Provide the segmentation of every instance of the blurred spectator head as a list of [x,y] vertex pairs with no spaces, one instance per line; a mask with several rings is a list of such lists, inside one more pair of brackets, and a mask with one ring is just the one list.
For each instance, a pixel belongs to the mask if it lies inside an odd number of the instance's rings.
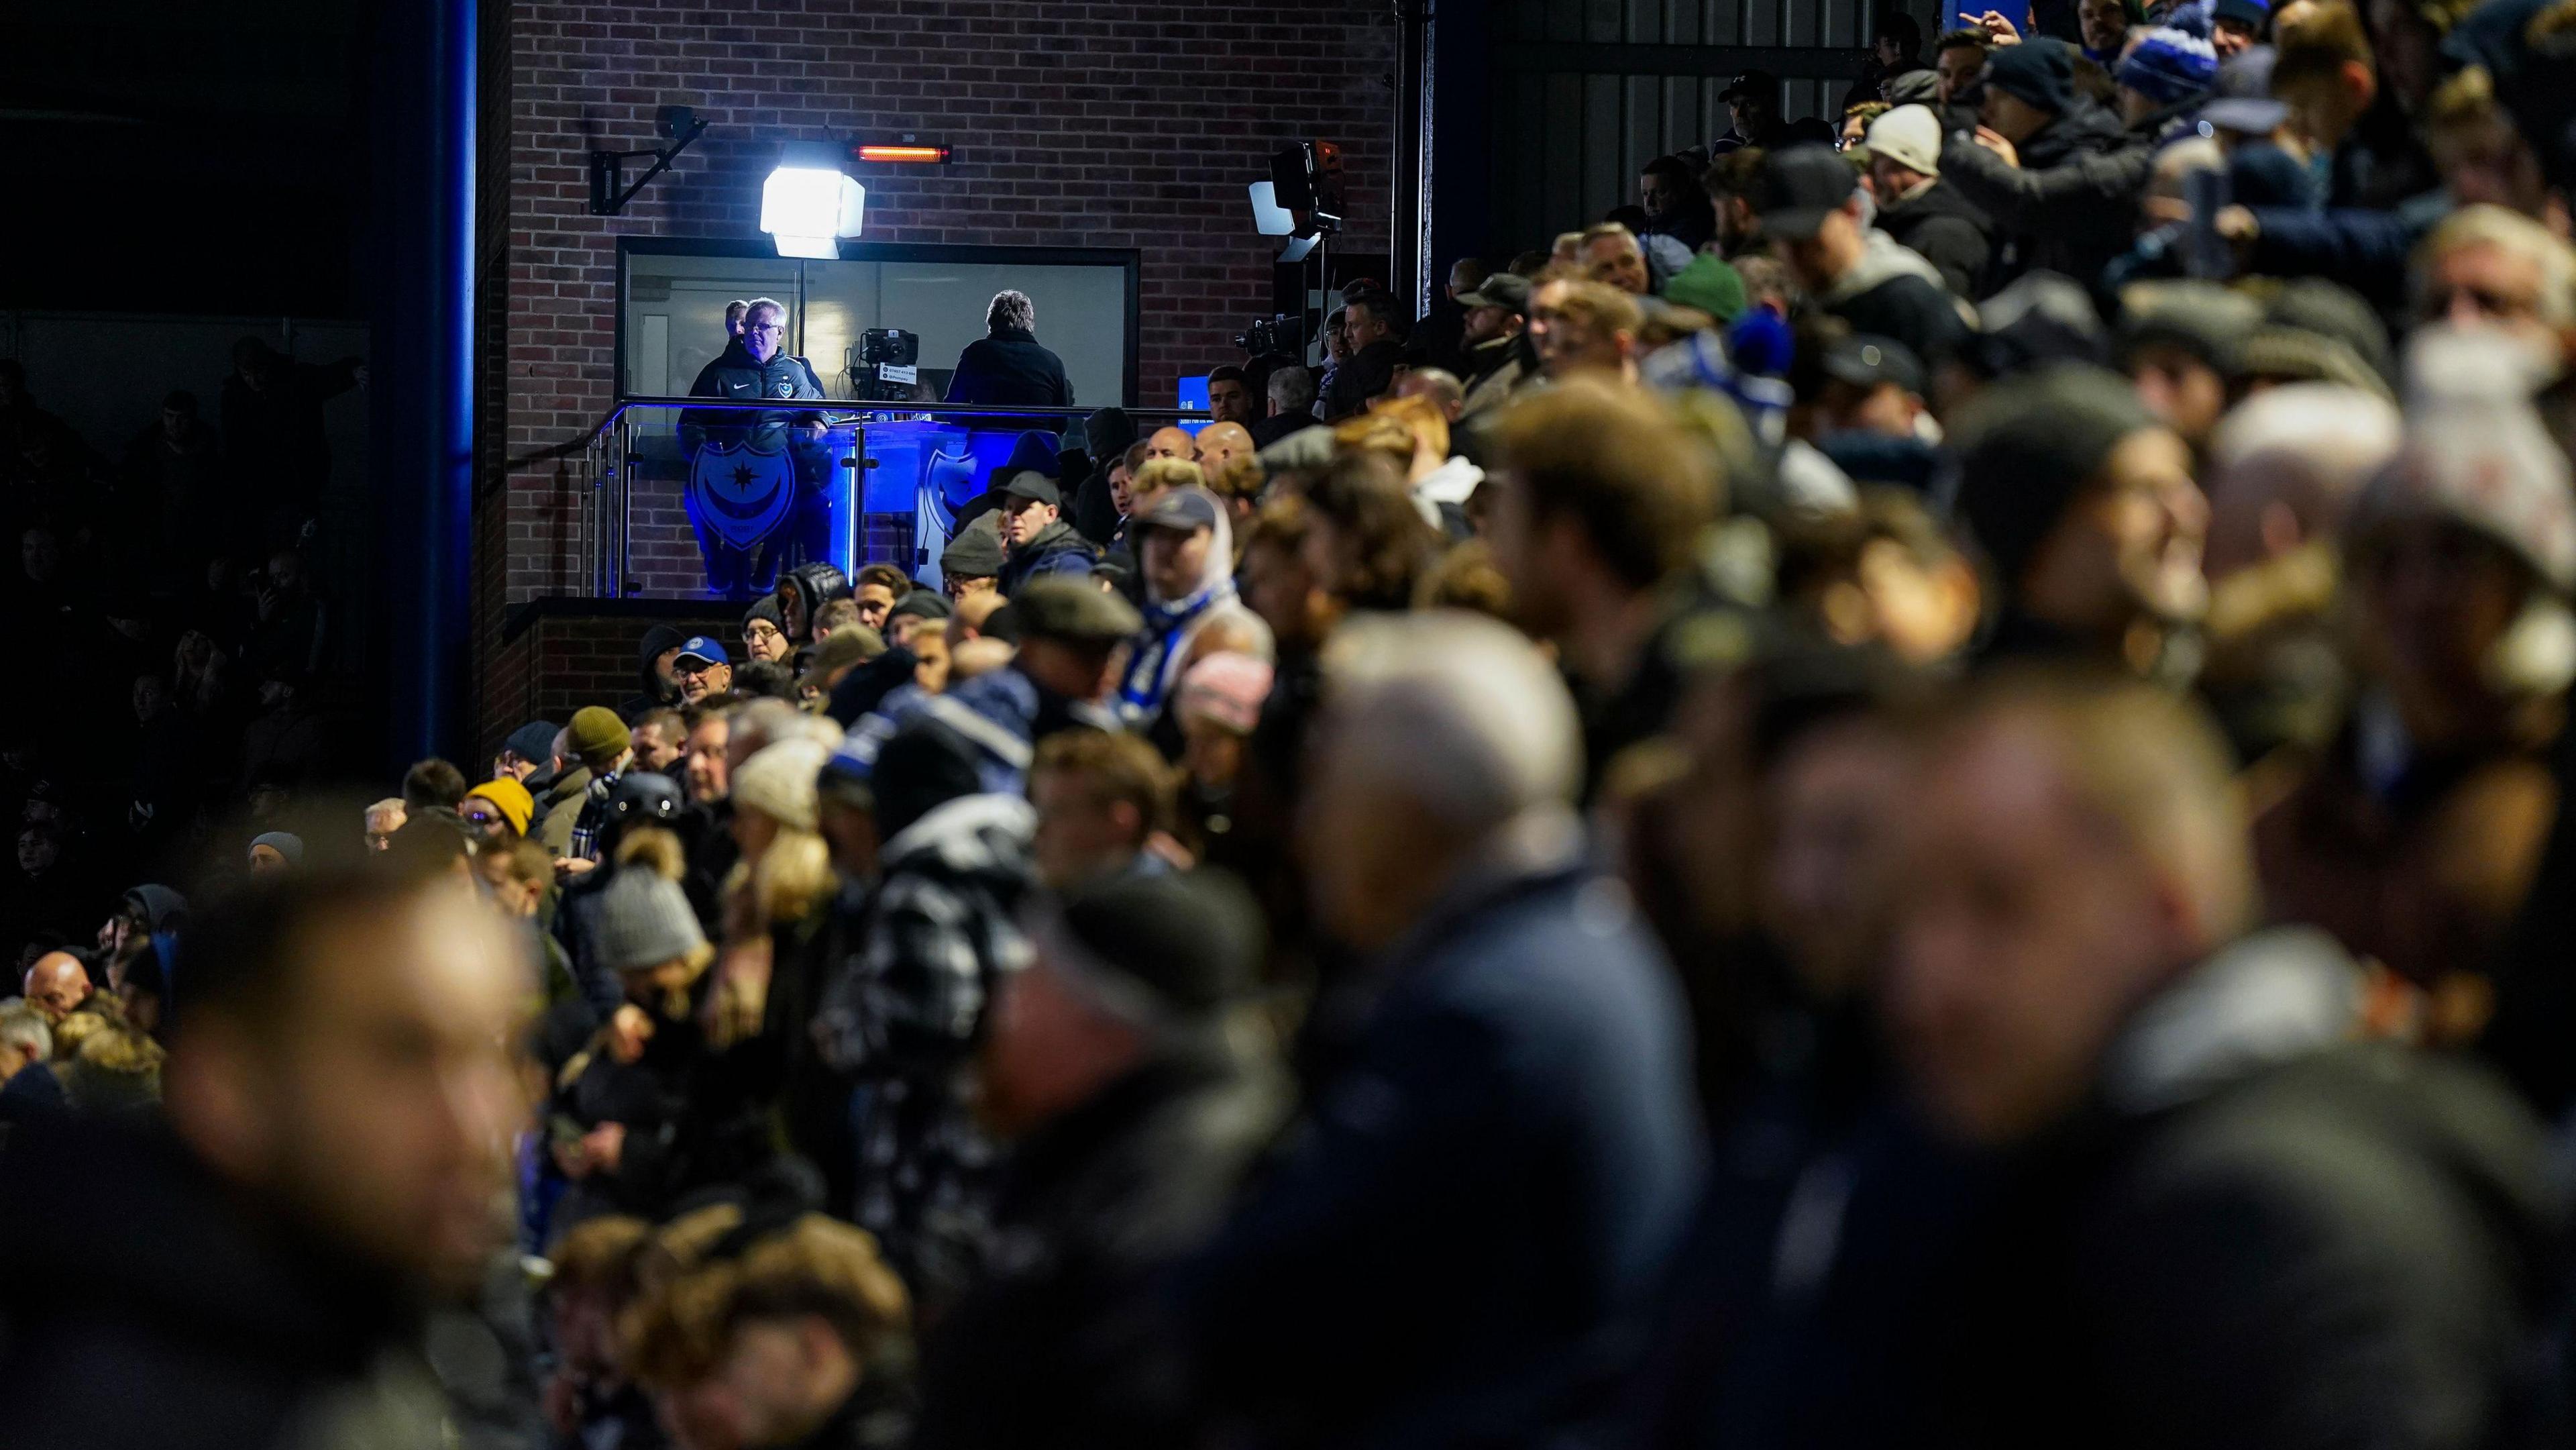
[[742,1211],[726,1204],[682,1218],[664,1237],[702,1217],[715,1221],[696,1260],[654,1284],[620,1317],[624,1363],[653,1394],[659,1418],[687,1444],[790,1445],[805,1441],[848,1402],[863,1382],[896,1374],[909,1352],[909,1304],[901,1279],[885,1264],[868,1232],[813,1212],[777,1228],[746,1222]]
[[532,721],[515,730],[506,738],[494,761],[493,775],[526,781],[529,777],[551,773],[556,755],[555,742],[557,727],[546,721]]
[[2132,0],[2081,0],[2076,12],[2084,49],[2094,55],[2117,58],[2123,50],[2130,28],[2142,20]]
[[2541,224],[2500,206],[2472,205],[2451,214],[2418,246],[2414,282],[2418,315],[2437,329],[2500,333],[2525,351],[2542,377],[2553,377],[2566,367],[2568,338],[2576,331],[2576,251]]
[[1210,416],[1217,422],[1248,425],[1259,416],[1245,370],[1238,365],[1226,364],[1213,369],[1208,376]]
[[1195,440],[1189,432],[1176,426],[1168,426],[1157,430],[1144,441],[1147,459],[1170,459],[1190,462],[1195,456]]
[[2126,381],[2099,369],[2064,364],[2001,382],[1962,411],[1953,434],[1961,448],[1957,508],[1995,569],[2005,605],[2109,658],[2141,667],[2153,661],[2135,657],[2154,643],[2139,628],[2185,622],[2198,615],[2206,596],[2200,570],[2208,507],[2193,478],[2191,453],[2180,437],[2149,414]]
[[1914,493],[1882,487],[1863,490],[1854,511],[1791,518],[1779,532],[1778,590],[1782,601],[1806,616],[1822,636],[1845,648],[1877,647],[1908,666],[1931,666],[1953,658],[1968,644],[1981,618],[1981,591],[1975,568]]
[[1923,364],[1903,344],[1881,336],[1849,333],[1828,346],[1821,365],[1826,378],[1821,403],[1829,429],[1864,432],[1891,438],[1915,438],[1926,413],[1925,397],[1930,389]]
[[41,955],[25,972],[22,984],[25,1001],[49,1023],[58,1023],[67,1015],[90,999],[95,987],[87,969],[79,958],[66,951],[57,950]]
[[2336,540],[2359,490],[2395,455],[2401,437],[2398,410],[2387,400],[2348,386],[2314,382],[2289,384],[2258,393],[2232,412],[2214,435],[2208,484],[2211,520],[2206,571],[2213,582],[2302,547]]
[[793,645],[784,632],[778,606],[774,597],[766,597],[755,603],[745,614],[741,629],[741,635],[747,659],[751,661],[784,663],[793,651]]
[[47,1017],[28,1001],[0,1001],[0,1086],[4,1086],[20,1072],[44,1064],[53,1052],[53,1034]]
[[506,779],[478,783],[458,806],[459,819],[486,845],[501,845],[524,836],[532,825],[535,808],[534,799],[520,783]]
[[1531,287],[1527,280],[1507,272],[1491,276],[1473,290],[1459,294],[1458,301],[1465,310],[1463,342],[1470,347],[1518,335],[1525,325]]
[[657,774],[673,774],[672,767],[684,751],[686,730],[681,712],[675,709],[657,708],[640,714],[630,726],[630,735],[638,769]]
[[724,328],[728,341],[738,340],[743,336],[745,318],[750,304],[744,299],[732,299],[726,304],[724,315]]
[[1740,73],[1720,94],[1720,101],[1728,107],[1735,135],[1755,144],[1762,144],[1779,123],[1781,85],[1777,77],[1767,72],[1755,70]]
[[1403,466],[1374,449],[1341,456],[1307,489],[1302,546],[1305,567],[1344,608],[1399,610],[1409,607],[1415,586],[1438,542],[1411,499]]
[[508,1145],[525,1105],[510,1050],[525,990],[519,956],[500,919],[459,882],[332,865],[254,881],[191,920],[185,947],[186,989],[164,1072],[167,1121],[195,1155],[242,1197],[409,1289],[461,1292],[477,1283],[506,1230],[492,1210],[511,1182]]
[[[2227,59],[2244,53],[2260,42],[2268,23],[2268,0],[2216,0],[2211,7],[2210,39],[2218,56]],[[2091,46],[2091,30],[2087,29],[2087,46]]]
[[2122,298],[2128,309],[2118,340],[2120,364],[2149,410],[2197,447],[2204,447],[2232,400],[2244,370],[2244,347],[2261,318],[2252,300],[2212,284],[2185,282],[2136,285]]
[[1494,494],[1490,541],[1523,624],[1542,637],[1559,637],[1621,601],[1690,568],[1702,530],[1717,516],[1722,492],[1709,451],[1652,395],[1593,381],[1577,381],[1514,401],[1502,416],[1496,433],[1497,465],[1483,487]]
[[1453,613],[1356,616],[1337,631],[1325,655],[1326,704],[1314,727],[1311,786],[1300,820],[1299,841],[1319,928],[1361,951],[1384,947],[1417,921],[1467,864],[1507,848],[1504,841],[1571,829],[1570,805],[1580,777],[1580,745],[1574,708],[1559,673],[1516,630],[1480,615]]
[[2291,108],[2292,125],[2317,148],[2331,150],[2349,134],[2378,97],[2379,79],[2369,32],[2353,6],[2334,0],[2282,29],[2276,40],[2272,93]]
[[1601,282],[1559,279],[1543,283],[1533,295],[1528,329],[1546,375],[1560,380],[1591,371],[1621,374],[1634,365],[1642,316],[1634,296]]
[[450,762],[435,757],[414,763],[405,774],[402,785],[402,795],[408,810],[415,812],[428,807],[454,808],[465,796],[467,783],[462,771]]
[[2554,205],[2537,153],[2498,102],[2489,71],[2473,64],[2456,72],[2436,90],[2430,99],[2426,124],[2428,143],[2450,194],[2461,205],[2493,204],[2539,219]]
[[728,787],[728,742],[731,714],[728,710],[698,711],[691,716],[685,744],[683,778],[692,802],[712,802],[725,799]]
[[999,988],[979,1065],[985,1104],[1005,1133],[1021,1134],[1074,1110],[1144,1062],[1175,1051],[1204,1052],[1218,1031],[1224,1010],[1255,984],[1263,952],[1263,920],[1244,887],[1223,874],[1197,872],[1120,878],[1081,893],[1040,919],[1033,933],[1034,961]]
[[1282,647],[1303,651],[1320,644],[1335,610],[1326,584],[1328,577],[1311,565],[1305,550],[1311,515],[1303,498],[1285,495],[1267,500],[1255,515],[1243,562],[1243,598],[1264,621]]
[[1344,309],[1345,326],[1349,344],[1354,350],[1396,337],[1399,320],[1394,313],[1395,301],[1388,293],[1370,287],[1350,295]]
[[2063,42],[2045,37],[2035,37],[1992,51],[1985,61],[1981,121],[2018,146],[2077,104],[2072,51]]
[[1257,450],[1250,432],[1241,424],[1231,421],[1217,421],[1204,426],[1195,437],[1196,458],[1203,470],[1213,470],[1234,458],[1248,457]]
[[1170,828],[1175,786],[1171,770],[1158,752],[1137,736],[1094,731],[1066,731],[1041,740],[1028,780],[1028,791],[1037,816],[1032,850],[1041,880],[1063,894],[1131,868],[1152,833]]
[[1883,69],[1909,68],[1921,64],[1922,26],[1912,15],[1899,8],[1888,6],[1882,8],[1873,29],[1872,38],[1873,56]]
[[388,848],[392,835],[402,827],[408,818],[409,808],[401,797],[390,797],[377,801],[366,807],[363,818],[364,840],[369,850],[380,852]]
[[1934,59],[1934,68],[1939,80],[1938,98],[1941,105],[1973,105],[1980,98],[1989,53],[1992,48],[1991,39],[1981,28],[1965,28],[1945,33],[1939,40]]
[[1925,180],[1938,176],[1942,133],[1939,119],[1929,107],[1918,105],[1893,107],[1871,121],[1864,139],[1870,174],[1882,202],[1903,196]]
[[1917,1092],[1944,1128],[1982,1142],[2013,1142],[2040,1131],[2073,1110],[2095,1081],[2101,1056],[2127,1013],[2250,925],[2256,895],[2246,824],[2226,743],[2193,703],[2150,685],[2077,676],[2003,676],[1958,705],[1929,746],[1904,803],[1884,990],[1885,1012]]
[[1267,383],[1267,402],[1270,416],[1298,416],[1310,413],[1315,402],[1316,390],[1313,372],[1301,365],[1291,365],[1274,370]]
[[1651,279],[1642,247],[1629,227],[1613,222],[1606,222],[1585,231],[1578,256],[1585,273],[1591,280],[1611,286],[1635,296],[1643,296],[1651,291]]
[[1854,170],[1840,154],[1827,146],[1796,145],[1766,152],[1756,205],[1766,235],[1795,282],[1810,294],[1823,294],[1858,264],[1866,249],[1860,213],[1863,205]]

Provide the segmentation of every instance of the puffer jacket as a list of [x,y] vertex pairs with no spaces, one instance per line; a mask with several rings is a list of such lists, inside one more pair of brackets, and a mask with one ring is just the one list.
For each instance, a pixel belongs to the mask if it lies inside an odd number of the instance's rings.
[[1992,256],[1992,224],[1983,212],[1965,200],[1957,188],[1936,177],[1913,194],[1878,207],[1875,224],[1891,238],[1931,262],[1952,294],[1975,298]]
[[1024,545],[1009,551],[995,587],[1007,597],[1032,580],[1054,574],[1088,575],[1099,556],[1098,549],[1071,525],[1059,518]]
[[808,563],[795,568],[780,578],[776,592],[780,596],[793,592],[802,606],[805,634],[794,639],[797,644],[810,643],[812,623],[821,609],[832,601],[852,597],[854,592],[849,578],[837,567],[828,563]]
[[1989,292],[2030,270],[2054,271],[2089,283],[2134,241],[2136,206],[2152,168],[2152,137],[2123,130],[2116,118],[2099,107],[2085,103],[2059,117],[2018,148],[2020,167],[2011,166],[1966,135],[1954,135],[1942,149],[1941,176],[1960,197],[1989,216],[1999,249],[1984,286]]

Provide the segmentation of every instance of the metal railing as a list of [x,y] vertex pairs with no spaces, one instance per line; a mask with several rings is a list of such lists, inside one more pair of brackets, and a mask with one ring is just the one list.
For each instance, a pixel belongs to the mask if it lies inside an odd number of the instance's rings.
[[[868,432],[900,424],[917,433],[924,424],[953,427],[969,437],[965,453],[938,455],[949,463],[973,462],[972,477],[985,477],[1018,434],[1085,419],[1097,408],[854,401],[632,396],[621,400],[589,430],[564,442],[508,461],[511,472],[548,462],[578,459],[569,469],[577,513],[572,532],[586,572],[575,586],[587,598],[626,598],[649,592],[635,559],[638,497],[664,491],[675,502],[684,497],[695,452],[684,440],[682,414],[813,414],[825,424],[819,434],[799,427],[792,463],[771,462],[800,470],[796,488],[819,494],[831,518],[827,552],[852,570],[866,561],[871,526],[868,519],[889,520],[913,514],[914,508],[869,508],[871,493],[912,493],[909,481],[886,480],[887,489],[872,488],[870,474],[882,460],[870,451]],[[1141,427],[1207,420],[1204,410],[1164,407],[1127,407],[1122,410]],[[737,582],[710,578],[688,596],[709,597],[743,593]],[[1008,420],[1019,426],[974,428],[976,420]],[[706,535],[693,527],[704,551]]]

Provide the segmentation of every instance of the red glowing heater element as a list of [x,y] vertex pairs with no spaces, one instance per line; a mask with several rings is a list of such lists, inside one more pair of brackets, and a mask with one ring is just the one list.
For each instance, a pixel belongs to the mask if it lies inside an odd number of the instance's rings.
[[945,145],[860,143],[854,150],[858,161],[874,163],[939,165],[947,163],[950,153]]

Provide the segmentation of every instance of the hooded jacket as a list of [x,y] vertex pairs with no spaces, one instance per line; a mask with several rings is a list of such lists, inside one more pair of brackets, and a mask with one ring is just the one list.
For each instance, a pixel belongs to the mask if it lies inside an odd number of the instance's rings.
[[954,404],[1069,406],[1076,400],[1060,359],[1037,341],[1032,332],[1015,328],[996,328],[986,337],[968,344],[961,354],[944,398]]
[[2564,1206],[2537,1122],[2479,1069],[2394,1045],[2356,1040],[2361,978],[2350,959],[2320,932],[2284,928],[2229,946],[2134,1012],[2106,1052],[2092,1099],[2073,1119],[2013,1155],[2004,1196],[1984,1213],[1949,1302],[1961,1317],[1943,1335],[1948,1416],[1958,1444],[2257,1447],[2334,1444],[2421,1447],[2542,1443],[2541,1342],[2560,1292]]
[[825,605],[840,599],[853,597],[853,588],[848,577],[835,565],[817,562],[802,565],[781,576],[778,589],[793,591],[801,604],[806,628],[804,636],[792,638],[792,643],[800,645],[810,643],[813,621]]
[[1117,533],[1121,522],[1109,484],[1109,474],[1137,439],[1137,425],[1123,408],[1105,407],[1092,412],[1085,421],[1085,451],[1091,466],[1065,494],[1069,502],[1068,519],[1081,534],[1096,545],[1107,545]]
[[1878,206],[1875,224],[1892,239],[1923,257],[1937,269],[1945,285],[1957,296],[1975,298],[1992,255],[1991,221],[1953,186],[1937,176],[1910,195]]
[[654,625],[646,631],[639,643],[637,674],[639,693],[620,706],[619,715],[631,723],[634,718],[648,710],[677,705],[681,698],[677,688],[664,686],[655,667],[655,661],[662,652],[679,648],[688,637],[670,625]]
[[1006,598],[1032,579],[1058,574],[1088,575],[1099,556],[1098,548],[1061,517],[1022,545],[1009,549],[995,586]]
[[1865,229],[1866,247],[1860,261],[1815,298],[1822,311],[1848,322],[1855,332],[1885,336],[1904,344],[1930,366],[1950,356],[1969,333],[1942,275],[1927,259],[1899,244],[1883,230]]

